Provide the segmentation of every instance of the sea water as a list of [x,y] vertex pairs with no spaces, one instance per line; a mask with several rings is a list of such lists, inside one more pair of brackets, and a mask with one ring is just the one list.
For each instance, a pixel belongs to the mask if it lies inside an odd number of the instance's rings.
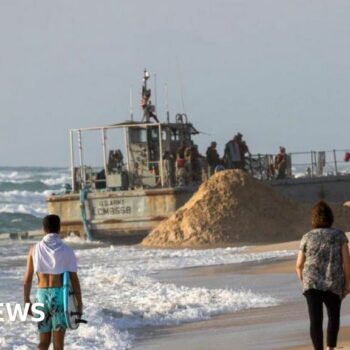
[[32,230],[40,228],[41,217],[45,215],[47,211],[46,198],[49,194],[62,191],[62,187],[65,183],[69,183],[69,174],[67,168],[15,167],[0,167],[0,234],[4,232],[14,232]]
[[[282,300],[266,292],[262,293],[257,290],[238,288],[211,288],[204,286],[194,287],[157,280],[158,274],[166,271],[216,265],[257,263],[290,257],[296,253],[289,251],[283,251],[259,253],[248,253],[246,247],[200,250],[173,250],[150,249],[134,246],[113,246],[98,242],[89,243],[75,237],[69,237],[64,240],[75,249],[79,264],[79,275],[81,280],[84,302],[85,316],[90,323],[81,326],[78,330],[69,332],[66,339],[67,350],[104,349],[132,349],[136,336],[146,329],[206,320],[216,316],[248,309],[278,305]],[[63,184],[69,181],[68,172],[64,169],[42,168],[0,168],[0,228],[2,232],[36,229],[40,227],[40,218],[47,213],[45,199],[49,193],[60,191]],[[36,241],[22,241],[0,240],[0,303],[23,303],[23,289],[22,284],[27,252]],[[9,350],[32,350],[37,342],[36,324],[32,322],[10,322],[5,316],[5,321],[0,323],[0,349]],[[35,280],[33,286],[33,296],[35,292]]]

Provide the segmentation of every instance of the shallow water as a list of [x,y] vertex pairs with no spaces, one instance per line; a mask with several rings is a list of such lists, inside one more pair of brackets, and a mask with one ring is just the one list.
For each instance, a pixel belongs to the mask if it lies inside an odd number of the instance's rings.
[[[69,332],[67,339],[67,349],[127,349],[132,347],[138,334],[149,327],[162,327],[210,319],[215,316],[252,308],[274,306],[284,301],[280,298],[271,294],[268,290],[255,290],[242,282],[238,287],[232,285],[225,288],[218,288],[214,286],[194,285],[183,285],[179,283],[172,283],[161,278],[162,274],[173,271],[180,271],[192,267],[233,264],[262,263],[291,256],[293,252],[284,251],[265,253],[247,253],[244,248],[235,248],[200,250],[163,250],[124,246],[110,246],[99,243],[91,243],[83,242],[76,238],[69,238],[65,240],[75,248],[80,267],[79,272],[83,291],[86,317],[89,321],[89,325],[82,325],[77,332]],[[32,242],[18,241],[5,241],[0,244],[0,273],[1,283],[0,292],[1,302],[22,302],[22,280],[25,267],[25,255]],[[23,323],[19,322],[13,323],[0,323],[0,341],[1,349],[32,349],[37,339],[35,324],[31,322]]]

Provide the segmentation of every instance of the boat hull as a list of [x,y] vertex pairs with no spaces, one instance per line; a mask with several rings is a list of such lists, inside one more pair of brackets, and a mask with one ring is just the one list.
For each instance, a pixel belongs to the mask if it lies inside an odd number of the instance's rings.
[[[141,240],[163,220],[168,218],[171,215],[180,207],[185,204],[196,190],[196,188],[190,188],[164,189],[100,192],[94,192],[88,193],[84,204],[88,223],[94,239],[102,239],[112,241],[116,241],[127,243],[135,243]],[[78,193],[54,196],[48,197],[48,210],[50,214],[55,214],[61,216],[61,231],[63,235],[74,233],[82,237],[85,237],[81,214],[80,197]]]
[[274,180],[267,183],[273,187],[273,189],[279,192],[290,199],[303,203],[314,204],[322,198],[328,202],[341,203],[350,200],[350,175],[342,175],[340,176],[308,177],[295,179]]

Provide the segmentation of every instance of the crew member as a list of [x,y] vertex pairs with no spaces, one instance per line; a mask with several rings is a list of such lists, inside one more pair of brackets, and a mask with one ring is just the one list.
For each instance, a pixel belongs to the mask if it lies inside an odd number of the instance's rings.
[[212,141],[206,152],[206,156],[207,162],[209,166],[210,175],[211,175],[215,172],[215,168],[220,164],[220,158],[216,148],[217,147],[217,143],[214,141]]
[[192,145],[190,149],[190,162],[192,174],[192,181],[196,182],[201,180],[201,164],[200,159],[204,157],[199,153],[198,146],[199,145],[193,144]]
[[225,146],[225,162],[226,168],[233,169],[240,169],[244,170],[245,166],[246,154],[250,154],[249,148],[246,143],[243,139],[243,135],[241,133],[237,133],[232,140],[228,142]]
[[286,148],[282,146],[280,146],[280,150],[278,154],[276,155],[275,160],[275,168],[277,172],[277,179],[282,179],[286,178],[287,163],[287,159]]
[[187,184],[188,182],[188,174],[187,170],[185,166],[185,157],[186,145],[185,143],[181,143],[180,147],[177,149],[176,154],[176,176],[177,182],[179,186],[183,186]]
[[189,178],[193,181],[197,181],[197,180],[199,176],[200,168],[199,161],[200,155],[198,150],[198,146],[194,145],[192,141],[191,144],[186,148],[184,153],[185,159],[185,167],[188,173]]

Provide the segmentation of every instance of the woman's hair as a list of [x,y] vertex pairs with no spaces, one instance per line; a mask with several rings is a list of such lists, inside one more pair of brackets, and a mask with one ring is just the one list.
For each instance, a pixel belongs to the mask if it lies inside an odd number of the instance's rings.
[[314,229],[319,228],[328,228],[332,226],[334,219],[333,213],[331,209],[327,203],[321,200],[312,208],[312,226]]

